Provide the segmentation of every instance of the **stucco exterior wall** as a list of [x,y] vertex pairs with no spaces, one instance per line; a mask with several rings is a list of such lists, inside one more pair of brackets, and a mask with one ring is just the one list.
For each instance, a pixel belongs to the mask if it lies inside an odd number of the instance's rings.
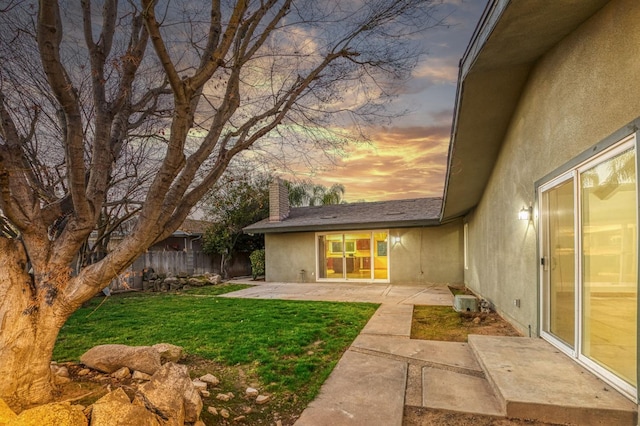
[[268,282],[301,282],[301,270],[305,270],[304,282],[315,282],[315,233],[311,232],[298,233],[265,234],[265,280]]
[[[400,237],[399,243],[390,243],[390,283],[438,284],[463,282],[463,245],[462,222],[460,220],[441,226],[433,227],[389,229],[389,237]],[[265,234],[266,260],[266,281],[277,282],[301,282],[300,270],[305,269],[305,282],[315,282],[316,252],[315,232],[297,233]]]
[[[536,220],[528,222],[518,220],[518,211],[536,199],[534,183],[638,117],[640,113],[640,86],[637,81],[640,70],[640,55],[636,54],[640,41],[640,4],[635,0],[618,0],[610,3],[575,30],[538,61],[531,73],[507,132],[495,168],[479,205],[465,220],[469,222],[469,269],[465,271],[465,282],[468,287],[493,302],[501,313],[527,334],[530,326],[534,334],[538,334],[538,257],[536,252],[538,225]],[[520,299],[520,307],[515,306],[514,299]]]
[[458,221],[435,227],[393,229],[389,231],[391,237],[400,236],[400,242],[390,247],[391,257],[390,256],[391,267],[390,271],[392,283],[442,284],[446,283],[457,284],[463,282],[463,239],[462,222]]

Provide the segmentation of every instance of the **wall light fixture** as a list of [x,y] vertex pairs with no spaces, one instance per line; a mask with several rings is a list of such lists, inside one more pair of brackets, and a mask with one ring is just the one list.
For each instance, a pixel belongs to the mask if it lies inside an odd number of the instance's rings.
[[533,208],[531,204],[529,207],[523,206],[521,210],[519,211],[518,216],[519,220],[528,221],[532,219],[533,215]]

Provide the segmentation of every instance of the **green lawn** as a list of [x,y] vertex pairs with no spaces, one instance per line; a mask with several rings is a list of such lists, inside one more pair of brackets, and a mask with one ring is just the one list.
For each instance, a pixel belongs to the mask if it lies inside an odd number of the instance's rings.
[[274,391],[285,390],[296,393],[303,400],[310,401],[343,353],[378,307],[374,304],[285,301],[272,300],[233,299],[214,297],[218,293],[237,290],[248,286],[211,286],[178,294],[110,296],[107,300],[96,298],[89,305],[78,310],[61,330],[54,352],[55,361],[77,361],[84,352],[95,345],[113,343],[132,345],[149,345],[164,342],[182,346],[188,354],[230,365],[253,365],[261,381]]

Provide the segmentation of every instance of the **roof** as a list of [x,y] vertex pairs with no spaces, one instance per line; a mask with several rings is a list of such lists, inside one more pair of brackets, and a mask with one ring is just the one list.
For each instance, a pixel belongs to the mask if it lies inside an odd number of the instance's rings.
[[457,94],[445,185],[442,219],[445,220],[464,215],[479,202],[490,176],[511,118],[531,70],[539,58],[606,4],[609,0],[563,0],[545,1],[542,6],[540,0],[491,0],[483,13],[460,64]]
[[208,221],[191,219],[187,218],[183,222],[178,228],[172,235],[204,235],[205,231],[212,223]]
[[442,202],[442,198],[422,198],[401,200],[330,205],[307,207],[292,208],[288,217],[281,221],[277,222],[266,219],[244,228],[244,233],[269,233],[317,231],[372,229],[438,225]]

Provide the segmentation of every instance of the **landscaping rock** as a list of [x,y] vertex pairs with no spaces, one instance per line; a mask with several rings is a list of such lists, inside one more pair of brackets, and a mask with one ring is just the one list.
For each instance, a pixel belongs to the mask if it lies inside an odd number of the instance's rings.
[[250,388],[247,388],[245,392],[246,396],[251,397],[256,397],[259,395],[259,391],[257,389],[249,387]]
[[72,405],[68,403],[55,403],[38,406],[24,411],[14,419],[9,421],[6,426],[88,426],[88,421],[80,407]]
[[220,394],[217,394],[216,399],[222,401],[226,402],[232,399],[232,397],[227,394],[222,393],[218,393]]
[[202,400],[198,392],[193,385],[186,366],[168,362],[161,367],[152,377],[150,381],[142,385],[139,390],[145,404],[163,417],[171,420],[166,423],[167,426],[182,425],[185,421],[194,422],[198,420],[203,406]]
[[221,275],[217,274],[212,274],[214,275],[207,275],[206,277],[208,281],[212,284],[217,285],[221,283],[222,283],[222,279]]
[[209,384],[212,386],[217,386],[220,382],[220,380],[215,376],[211,374],[207,374],[205,375],[200,377],[199,379],[204,382]]
[[0,399],[0,425],[7,423],[11,420],[17,418],[17,414],[14,413],[4,400]]
[[161,343],[151,346],[159,352],[161,359],[161,363],[170,362],[177,362],[184,357],[184,351],[182,347],[174,345],[167,343]]
[[60,366],[56,364],[51,364],[50,368],[52,373],[57,376],[69,378],[69,372],[66,366]]
[[206,398],[210,397],[211,394],[210,393],[208,390],[199,390],[199,391],[201,395],[201,396]]
[[200,287],[204,286],[209,283],[207,279],[201,278],[192,277],[187,279],[187,285],[193,286],[196,287]]
[[116,344],[109,344],[94,347],[81,356],[80,361],[88,367],[107,373],[112,373],[123,367],[127,367],[131,370],[141,371],[147,374],[153,374],[161,367],[161,360],[159,352],[150,346],[139,346],[135,347],[131,346]]
[[213,415],[216,416],[219,414],[216,408],[212,406],[209,406],[207,409],[208,412]]
[[70,383],[72,380],[68,377],[54,375],[53,378],[54,384],[59,385]]
[[147,381],[151,380],[151,375],[138,371],[134,371],[132,375],[132,379],[135,380],[140,380]]
[[104,396],[92,405],[91,420],[91,426],[160,426],[161,424],[157,416],[150,412],[143,406],[132,404],[123,389],[119,388],[114,391]]
[[122,367],[111,374],[111,377],[113,377],[117,379],[123,379],[128,378],[132,375],[128,367]]
[[255,401],[257,403],[255,404],[261,405],[266,403],[270,401],[271,399],[271,397],[266,395],[258,395]]
[[244,421],[246,418],[246,416],[240,415],[242,416],[235,417],[233,420],[233,421],[238,422]]
[[91,371],[91,370],[87,368],[80,369],[77,373],[78,376],[84,376],[88,375]]
[[230,416],[230,415],[229,411],[225,409],[221,409],[220,412],[220,416],[224,418],[229,418]]
[[206,382],[196,379],[192,381],[192,382],[195,388],[199,391],[204,390],[206,391],[207,389],[208,384]]

